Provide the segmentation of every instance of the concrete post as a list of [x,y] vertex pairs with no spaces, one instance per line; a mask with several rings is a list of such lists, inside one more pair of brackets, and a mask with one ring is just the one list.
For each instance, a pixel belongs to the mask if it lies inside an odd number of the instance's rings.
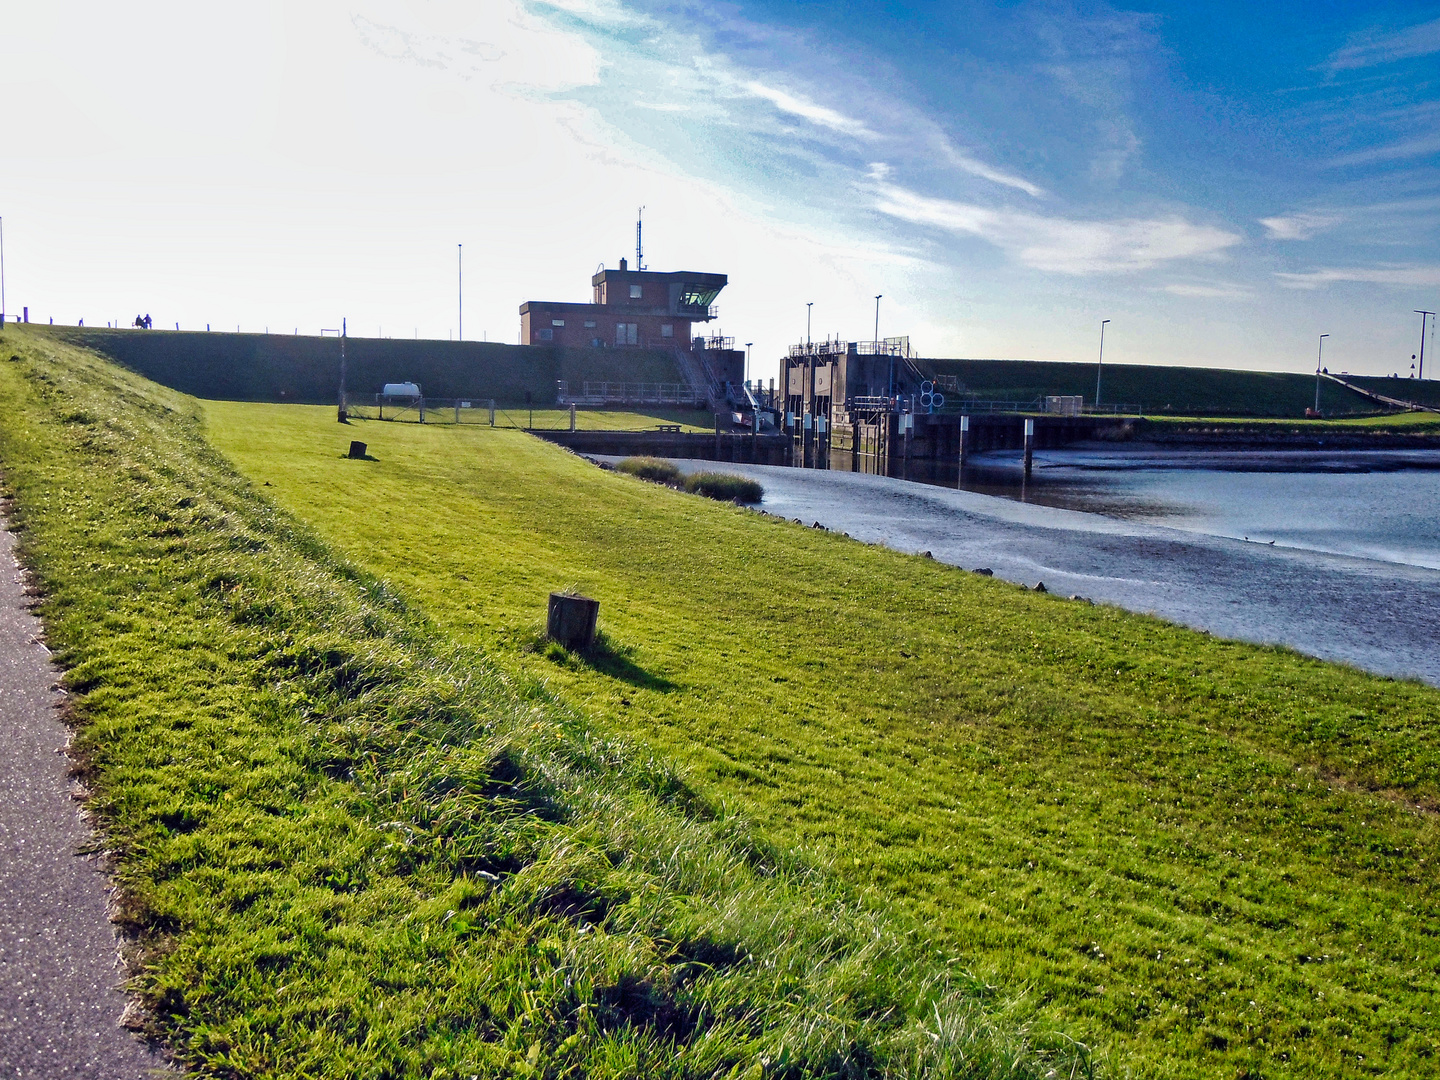
[[963,414],[960,418],[959,432],[958,465],[961,470],[965,469],[968,446],[970,427],[970,417]]
[[493,428],[495,425],[495,413],[496,409],[494,399],[489,399],[489,426]]
[[569,406],[569,429],[572,433],[576,431],[576,405],[572,402]]
[[1024,476],[1027,480],[1031,477],[1033,450],[1035,435],[1035,422],[1033,418],[1026,418],[1024,422]]

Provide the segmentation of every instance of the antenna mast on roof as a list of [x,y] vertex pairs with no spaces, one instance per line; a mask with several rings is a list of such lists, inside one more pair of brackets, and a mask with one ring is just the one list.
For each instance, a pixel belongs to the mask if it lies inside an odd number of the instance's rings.
[[637,211],[636,242],[636,270],[644,270],[643,258],[642,235],[642,222],[644,206],[640,206]]

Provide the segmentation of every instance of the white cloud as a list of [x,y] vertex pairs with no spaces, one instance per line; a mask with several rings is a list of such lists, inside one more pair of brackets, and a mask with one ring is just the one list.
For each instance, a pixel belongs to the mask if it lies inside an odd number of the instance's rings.
[[743,88],[752,95],[768,101],[781,111],[843,135],[871,140],[879,138],[877,134],[860,121],[800,96],[752,80],[743,84]]
[[1302,273],[1278,272],[1274,275],[1287,287],[1307,290],[1316,289],[1329,284],[1350,282],[1389,285],[1404,287],[1440,286],[1440,265],[1418,266],[1413,265],[1363,268],[1324,268]]
[[1259,219],[1259,223],[1265,227],[1268,238],[1279,240],[1307,240],[1343,220],[1338,215],[1300,212],[1286,215]]
[[995,168],[952,146],[949,141],[941,139],[941,152],[951,165],[969,174],[988,181],[1020,190],[1036,198],[1044,196],[1044,189],[1022,178]]
[[1143,270],[1171,260],[1212,257],[1241,242],[1241,236],[1215,227],[1194,224],[1177,217],[1104,221],[1083,221],[987,207],[923,196],[893,185],[877,186],[877,210],[896,218],[986,240],[1027,266],[1050,272],[1077,275]]
[[1332,71],[1349,70],[1378,65],[1432,54],[1440,52],[1440,18],[1426,23],[1418,24],[1396,32],[1352,40],[1351,44],[1333,54],[1326,66]]
[[1163,287],[1161,291],[1177,296],[1189,298],[1222,299],[1245,299],[1254,295],[1247,289],[1234,285],[1212,285],[1188,283],[1172,283]]
[[1330,167],[1344,167],[1383,161],[1388,161],[1428,155],[1440,152],[1440,133],[1433,133],[1336,158],[1327,163]]

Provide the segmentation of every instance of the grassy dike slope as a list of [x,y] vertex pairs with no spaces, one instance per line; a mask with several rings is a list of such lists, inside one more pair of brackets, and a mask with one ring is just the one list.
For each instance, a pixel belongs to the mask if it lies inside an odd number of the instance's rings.
[[[1023,985],[1072,1033],[1105,1046],[1118,1072],[1146,1076],[1430,1076],[1436,1071],[1440,904],[1434,885],[1440,776],[1440,692],[1269,649],[1228,642],[1108,608],[1074,603],[611,474],[517,432],[372,424],[338,428],[331,410],[207,403],[210,438],[260,485],[464,641],[486,648],[515,677],[543,679],[556,695],[685,764],[703,794],[740,809],[778,842],[821,849],[839,874],[908,906],[947,959],[1007,986]],[[572,584],[599,598],[608,651],[589,661],[534,649],[546,590]],[[353,435],[368,440],[375,462],[342,462],[338,453]]]
[[831,879],[755,839],[652,758],[600,733],[533,680],[507,676],[475,649],[452,642],[388,585],[339,556],[243,480],[206,442],[194,402],[51,339],[7,329],[0,338],[0,463],[25,557],[41,588],[47,637],[66,673],[78,758],[122,888],[121,919],[135,937],[133,987],[150,1009],[150,1030],[196,1073],[225,1077],[862,1077],[1039,1076],[1088,1072],[1084,1057],[1059,1038],[1055,1054],[1026,1044],[991,992],[937,961],[903,920],[872,911]]

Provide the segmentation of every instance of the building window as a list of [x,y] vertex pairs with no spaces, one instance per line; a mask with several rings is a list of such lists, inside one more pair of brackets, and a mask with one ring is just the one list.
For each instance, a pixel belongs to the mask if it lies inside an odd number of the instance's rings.
[[552,327],[563,328],[565,325],[565,319],[552,319]]
[[661,324],[661,336],[664,338],[673,338],[674,334],[674,328],[672,324]]
[[642,298],[643,292],[642,286],[638,284],[632,284],[630,287],[630,299],[638,299]]
[[588,329],[592,329],[596,328],[597,324],[595,320],[584,320],[584,328]]
[[630,345],[638,345],[638,324],[632,323],[616,323],[615,345],[619,346]]
[[538,340],[548,342],[554,340],[554,332],[552,328],[540,328],[537,332]]

